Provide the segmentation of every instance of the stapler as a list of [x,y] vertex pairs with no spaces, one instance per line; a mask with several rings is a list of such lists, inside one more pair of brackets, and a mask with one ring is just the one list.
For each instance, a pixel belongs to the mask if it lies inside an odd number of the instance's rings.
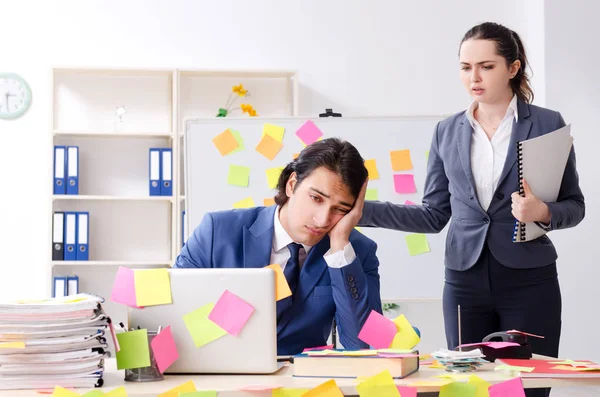
[[527,339],[527,335],[518,333],[496,332],[485,337],[481,342],[493,342],[497,341],[518,343],[520,346],[509,346],[497,349],[482,345],[480,347],[487,360],[493,362],[497,359],[505,358],[522,359],[530,359],[532,356],[532,348]]

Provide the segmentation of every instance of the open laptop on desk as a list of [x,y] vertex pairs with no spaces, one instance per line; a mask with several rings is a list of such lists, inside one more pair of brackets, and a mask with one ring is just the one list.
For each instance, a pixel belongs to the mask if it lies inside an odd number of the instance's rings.
[[[166,373],[246,373],[261,374],[272,373],[278,370],[277,355],[275,273],[270,269],[169,269],[172,295],[172,304],[146,307],[141,309],[128,308],[128,319],[129,327],[146,329],[156,332],[159,326],[164,328],[170,325],[172,334],[177,346],[179,357],[166,371]],[[228,334],[203,346],[197,348],[182,317],[209,303],[216,303],[226,289],[245,301],[255,309],[237,337]]]

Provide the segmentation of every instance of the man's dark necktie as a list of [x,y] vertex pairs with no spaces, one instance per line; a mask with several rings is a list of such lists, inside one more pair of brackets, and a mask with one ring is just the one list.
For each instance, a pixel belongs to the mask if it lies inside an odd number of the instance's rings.
[[289,250],[291,255],[289,260],[288,260],[284,269],[284,274],[289,286],[292,293],[292,300],[296,291],[299,279],[300,270],[299,261],[299,251],[302,246],[296,243],[291,243],[287,246]]

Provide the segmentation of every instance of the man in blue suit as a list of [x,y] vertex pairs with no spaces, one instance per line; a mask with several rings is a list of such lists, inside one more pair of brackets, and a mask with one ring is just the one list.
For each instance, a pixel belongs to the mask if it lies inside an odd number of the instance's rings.
[[293,295],[277,302],[278,355],[296,354],[307,348],[325,345],[331,330],[334,316],[340,331],[340,339],[346,349],[358,349],[369,347],[356,337],[372,309],[382,313],[376,243],[353,229],[362,215],[368,173],[357,149],[347,142],[332,138],[315,142],[304,149],[296,160],[286,166],[279,178],[275,206],[207,213],[183,248],[175,263],[175,268],[259,268],[276,263],[281,265]]

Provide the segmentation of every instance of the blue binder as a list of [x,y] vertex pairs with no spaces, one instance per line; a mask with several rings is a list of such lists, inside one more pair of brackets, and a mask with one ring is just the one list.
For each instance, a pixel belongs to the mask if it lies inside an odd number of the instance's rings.
[[172,196],[172,158],[172,148],[162,148],[161,151],[161,196]]
[[160,177],[161,171],[161,149],[157,148],[151,148],[149,151],[149,192],[150,196],[161,196],[161,188],[162,182]]
[[187,241],[186,226],[186,212],[184,209],[182,212],[181,218],[181,223],[182,227],[181,231],[182,241],[182,247],[184,246]]
[[77,246],[76,259],[79,261],[85,261],[89,260],[89,212],[77,212]]
[[53,282],[53,286],[52,297],[62,297],[67,296],[67,278],[65,277],[54,277]]
[[53,194],[57,195],[62,194],[66,194],[66,188],[65,177],[67,161],[66,150],[66,146],[54,146],[54,181]]
[[73,261],[77,260],[77,212],[65,212],[64,245],[64,261]]
[[67,278],[67,291],[66,295],[68,296],[75,295],[79,293],[79,280],[78,276],[70,276],[68,277]]
[[79,192],[79,185],[78,181],[79,173],[79,146],[67,146],[67,186],[66,190],[67,194],[72,195],[77,195]]

